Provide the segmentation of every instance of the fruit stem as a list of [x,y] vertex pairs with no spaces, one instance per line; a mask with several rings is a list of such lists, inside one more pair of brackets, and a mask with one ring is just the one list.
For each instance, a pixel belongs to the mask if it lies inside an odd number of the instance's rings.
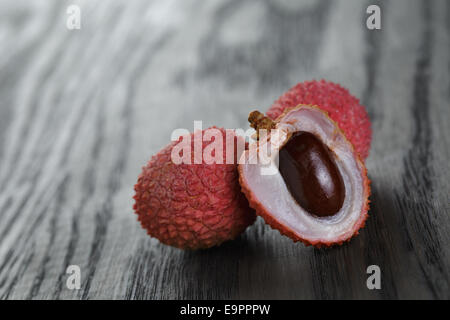
[[256,136],[258,140],[259,138],[259,130],[263,129],[270,130],[275,128],[276,127],[276,123],[262,113],[257,110],[253,111],[249,114],[248,121],[250,122],[250,126],[256,130]]

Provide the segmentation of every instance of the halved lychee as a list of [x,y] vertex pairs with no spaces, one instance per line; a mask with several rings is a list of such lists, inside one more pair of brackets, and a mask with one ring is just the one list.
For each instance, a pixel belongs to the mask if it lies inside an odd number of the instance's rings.
[[242,156],[239,167],[240,183],[251,207],[270,225],[295,241],[301,241],[306,244],[319,247],[340,244],[352,238],[364,224],[368,214],[370,189],[366,169],[358,154],[338,126],[325,112],[314,106],[302,105],[287,110],[273,122],[258,112],[253,112],[249,118],[255,128],[277,129],[266,136],[262,136]]

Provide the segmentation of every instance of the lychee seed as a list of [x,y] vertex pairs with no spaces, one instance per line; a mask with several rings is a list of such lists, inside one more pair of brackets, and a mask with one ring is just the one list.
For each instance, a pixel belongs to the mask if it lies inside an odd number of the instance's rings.
[[299,205],[312,214],[322,217],[335,215],[342,206],[345,196],[345,187],[340,173],[329,148],[320,141],[314,134],[304,131],[300,131],[293,134],[289,140],[280,151],[279,156],[279,170],[290,192]]

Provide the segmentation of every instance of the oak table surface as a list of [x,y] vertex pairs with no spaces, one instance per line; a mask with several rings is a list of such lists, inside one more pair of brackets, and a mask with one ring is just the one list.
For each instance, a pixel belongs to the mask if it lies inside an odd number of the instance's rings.
[[[443,0],[349,1],[202,0],[171,1],[32,1],[0,0],[0,236],[0,299],[231,299],[359,299],[450,298],[450,169],[450,2]],[[373,125],[373,141],[367,165],[372,185],[370,218],[359,236],[341,247],[320,250],[296,244],[259,220],[238,239],[210,250],[187,252],[168,247],[147,236],[132,211],[133,186],[142,167],[152,155],[168,143],[175,128],[193,129],[193,120],[202,120],[204,128],[213,125],[229,128],[247,128],[247,113],[256,108],[265,111],[281,93],[299,81],[324,78],[343,84],[367,106]],[[369,31],[366,27],[366,7],[378,3],[382,10],[382,30]],[[78,4],[81,10],[81,30],[66,29],[67,9],[69,4]],[[366,268],[377,264],[381,270],[382,290],[368,290]],[[81,290],[68,290],[66,267],[77,264],[81,270]]]

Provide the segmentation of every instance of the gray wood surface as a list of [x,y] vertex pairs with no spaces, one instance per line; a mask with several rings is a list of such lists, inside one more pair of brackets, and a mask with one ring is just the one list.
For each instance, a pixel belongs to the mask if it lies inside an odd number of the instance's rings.
[[[450,299],[450,201],[449,197],[450,119],[450,0],[406,0],[374,1],[349,0],[287,1],[232,0],[136,1],[34,1],[0,0],[0,299],[124,299],[270,298],[274,299],[331,298],[395,299],[400,298]],[[336,81],[349,88],[367,106],[373,123],[373,144],[367,164],[372,184],[372,206],[368,223],[361,235],[342,247],[319,250],[295,244],[259,220],[237,240],[207,251],[185,252],[165,246],[147,236],[138,223],[132,209],[133,186],[140,171],[150,156],[168,143],[173,128],[192,129],[194,120],[204,120],[204,126],[215,125],[231,128],[247,128],[247,113],[257,107],[264,111],[285,90],[299,81],[324,78]],[[377,3],[382,7],[382,31],[369,31],[365,27],[367,5]],[[66,8],[70,4],[79,4],[82,12],[81,30],[69,31],[66,27]],[[79,265],[82,273],[82,289],[71,291],[65,286],[67,265]],[[366,268],[373,263],[380,266],[382,273],[382,290],[368,290]]]

